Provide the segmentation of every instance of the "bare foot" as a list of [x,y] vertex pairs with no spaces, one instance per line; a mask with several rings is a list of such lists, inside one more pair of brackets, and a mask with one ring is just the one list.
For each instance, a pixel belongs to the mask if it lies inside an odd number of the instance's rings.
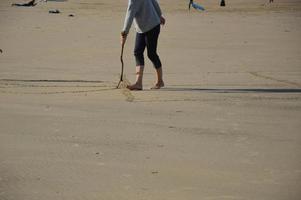
[[128,84],[127,89],[132,90],[142,90],[143,88],[141,84],[135,83],[136,84],[129,85]]
[[161,82],[157,82],[153,87],[150,88],[152,89],[159,89],[163,87],[164,87],[164,83],[162,80]]

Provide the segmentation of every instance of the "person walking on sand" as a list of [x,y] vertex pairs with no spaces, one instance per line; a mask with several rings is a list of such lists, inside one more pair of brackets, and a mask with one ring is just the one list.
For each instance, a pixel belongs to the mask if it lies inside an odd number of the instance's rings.
[[123,28],[121,34],[121,44],[124,45],[126,41],[130,29],[133,21],[136,29],[136,35],[134,53],[135,58],[136,62],[136,81],[133,85],[128,85],[127,88],[131,90],[143,90],[143,84],[144,58],[144,51],[147,47],[147,54],[153,65],[156,70],[157,79],[155,85],[150,89],[159,89],[164,86],[162,67],[161,61],[157,53],[157,47],[158,39],[160,32],[160,25],[165,25],[165,19],[162,15],[160,7],[157,0],[129,0]]

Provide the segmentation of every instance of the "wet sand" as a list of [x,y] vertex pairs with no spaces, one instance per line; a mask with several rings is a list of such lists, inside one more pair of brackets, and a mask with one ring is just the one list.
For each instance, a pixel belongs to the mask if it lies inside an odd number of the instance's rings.
[[[155,74],[150,62],[146,61],[143,91],[134,92],[115,88],[118,82],[121,65],[119,60],[120,50],[119,35],[127,2],[123,0],[110,1],[98,0],[55,2],[40,3],[34,8],[10,7],[11,1],[0,1],[0,111],[0,199],[7,200],[145,200],[294,200],[300,199],[301,171],[301,55],[301,1],[276,1],[272,4],[257,0],[245,2],[241,0],[226,1],[227,6],[223,8],[208,0],[202,2],[206,12],[187,11],[187,3],[179,0],[161,0],[161,7],[168,22],[161,30],[159,52],[163,63],[166,86],[163,90],[149,90],[153,83]],[[126,44],[124,56],[126,81],[132,82],[135,76],[133,52],[134,34],[133,28]],[[48,14],[50,9],[59,9],[61,14]]]

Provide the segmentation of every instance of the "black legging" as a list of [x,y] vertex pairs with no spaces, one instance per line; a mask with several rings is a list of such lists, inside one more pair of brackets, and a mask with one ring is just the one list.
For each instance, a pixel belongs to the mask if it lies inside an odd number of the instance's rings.
[[147,47],[147,53],[148,57],[152,62],[154,66],[156,69],[162,67],[162,65],[159,57],[157,53],[157,47],[158,39],[160,32],[160,23],[159,25],[155,27],[149,31],[145,33],[137,33],[136,36],[135,46],[134,53],[136,61],[136,66],[144,66],[144,57],[143,52],[144,54],[145,47]]

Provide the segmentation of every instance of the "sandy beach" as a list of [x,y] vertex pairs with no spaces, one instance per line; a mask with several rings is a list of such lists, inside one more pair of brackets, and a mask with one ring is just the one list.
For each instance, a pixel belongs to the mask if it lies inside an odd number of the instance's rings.
[[[161,32],[158,49],[162,60],[166,87],[160,90],[149,90],[155,80],[154,70],[150,62],[146,61],[143,91],[130,91],[124,88],[116,89],[121,70],[119,37],[127,5],[127,0],[76,0],[40,2],[34,7],[11,7],[12,3],[28,2],[20,0],[0,0],[0,200],[7,200],[299,200],[301,196],[301,20],[301,0],[276,0],[270,5],[267,0],[226,0],[226,7],[220,7],[218,1],[196,1],[205,7],[205,11],[188,10],[188,1],[176,0],[160,0],[160,4],[167,21]],[[133,82],[135,78],[135,62],[133,54],[135,31],[132,27],[124,52],[125,82]],[[50,14],[49,10],[60,10],[60,14]]]

